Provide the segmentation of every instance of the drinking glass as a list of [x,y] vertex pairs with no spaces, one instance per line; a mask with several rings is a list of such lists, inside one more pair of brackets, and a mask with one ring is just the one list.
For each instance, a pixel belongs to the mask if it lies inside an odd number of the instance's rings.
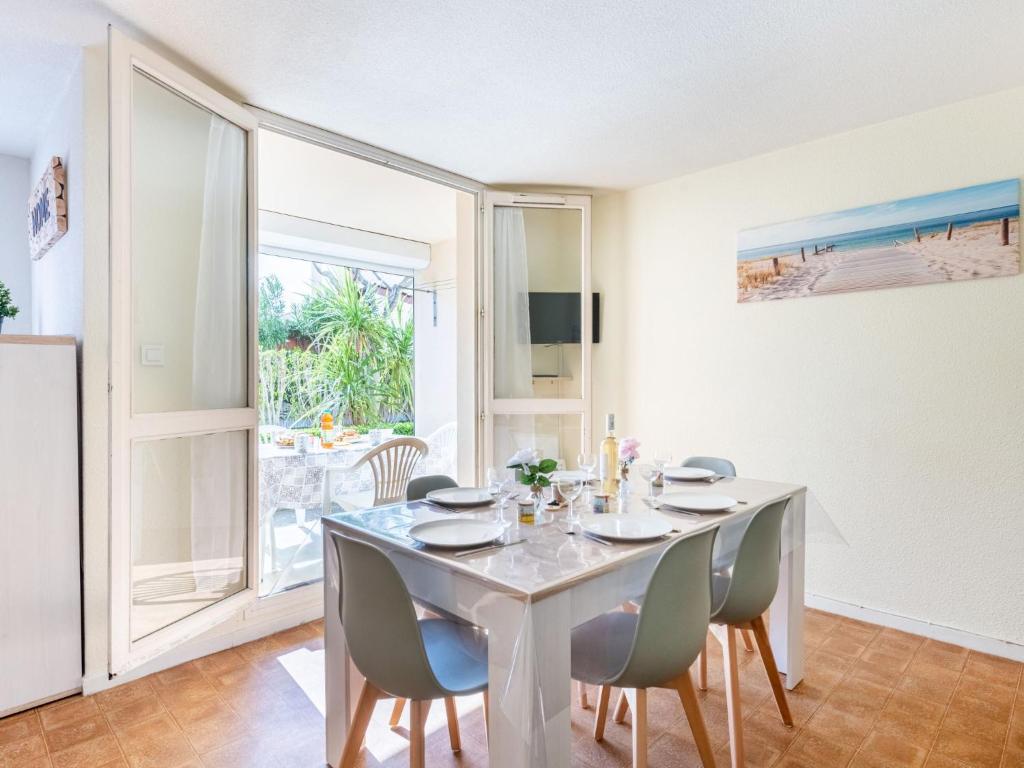
[[672,461],[672,453],[664,450],[656,450],[651,457],[658,473],[663,472],[664,468]]
[[513,489],[514,479],[514,475],[512,470],[504,467],[493,467],[488,469],[487,474],[488,490],[495,496],[498,503],[498,519],[504,522],[504,513],[508,497]]
[[[577,457],[577,462],[579,469],[586,473],[585,490],[589,492],[593,478],[593,472],[597,465],[597,459],[595,454],[587,452],[580,452]],[[587,497],[583,500],[586,504]]]
[[653,464],[641,464],[636,468],[642,479],[646,480],[648,484],[648,495],[645,500],[649,504],[655,503],[656,499],[654,492],[654,480],[658,474],[658,469]]
[[581,476],[575,475],[561,476],[557,481],[557,487],[560,494],[569,501],[569,508],[566,519],[571,528],[579,520],[574,507],[574,502],[578,499],[583,490],[584,482]]

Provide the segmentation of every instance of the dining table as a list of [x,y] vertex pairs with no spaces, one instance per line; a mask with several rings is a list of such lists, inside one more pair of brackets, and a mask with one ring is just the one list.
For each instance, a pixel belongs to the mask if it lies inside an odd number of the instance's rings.
[[[568,768],[571,763],[570,710],[571,706],[570,641],[572,628],[634,600],[640,601],[659,557],[675,540],[718,525],[720,542],[737,542],[752,514],[767,504],[788,498],[783,524],[779,587],[769,612],[769,635],[779,671],[785,674],[785,686],[792,690],[802,679],[804,664],[803,626],[806,488],[802,485],[745,478],[723,477],[711,482],[666,483],[664,491],[726,495],[737,502],[726,511],[702,514],[671,511],[649,500],[645,484],[624,483],[611,511],[629,515],[657,516],[671,523],[671,532],[657,540],[625,543],[593,538],[566,522],[566,510],[544,511],[531,525],[517,523],[513,503],[503,510],[495,507],[452,510],[427,501],[405,502],[324,517],[326,717],[326,752],[329,764],[337,768],[362,679],[347,652],[340,612],[340,569],[335,539],[339,535],[369,542],[388,553],[415,601],[427,608],[486,629],[488,654],[490,765],[496,768]],[[460,557],[455,551],[425,547],[408,536],[412,525],[457,515],[510,522],[504,540],[515,544]],[[577,510],[589,515],[589,504]]]

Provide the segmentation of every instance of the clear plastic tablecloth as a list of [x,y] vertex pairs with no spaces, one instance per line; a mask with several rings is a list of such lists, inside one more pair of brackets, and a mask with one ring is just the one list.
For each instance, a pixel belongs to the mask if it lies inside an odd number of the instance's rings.
[[[326,530],[369,540],[389,553],[416,599],[436,610],[488,629],[491,717],[491,765],[542,768],[561,768],[567,755],[569,735],[568,635],[571,627],[618,606],[625,600],[641,597],[660,553],[675,539],[714,526],[720,527],[715,559],[729,558],[754,512],[771,501],[788,497],[782,556],[803,545],[807,521],[804,514],[804,489],[799,486],[731,478],[716,484],[690,483],[669,489],[724,494],[745,502],[722,514],[688,515],[653,509],[643,498],[646,487],[627,487],[618,510],[629,514],[662,516],[672,521],[673,533],[660,541],[606,546],[581,535],[566,535],[565,509],[540,516],[534,525],[522,525],[513,520],[515,504],[510,504],[503,515],[495,508],[455,513],[421,501],[325,517]],[[413,524],[454,514],[509,521],[507,540],[524,542],[461,559],[446,551],[426,549],[407,535]],[[330,590],[341,590],[336,567],[327,574]],[[325,612],[341,613],[339,604],[325,604]],[[336,537],[329,535],[325,547],[334,545]],[[333,727],[328,712],[328,732]]]

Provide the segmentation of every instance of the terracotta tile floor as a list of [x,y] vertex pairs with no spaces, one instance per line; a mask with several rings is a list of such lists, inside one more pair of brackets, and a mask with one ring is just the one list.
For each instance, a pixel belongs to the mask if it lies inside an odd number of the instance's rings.
[[[808,661],[805,682],[788,696],[797,728],[782,726],[763,670],[755,654],[741,653],[742,704],[749,766],[876,768],[894,766],[933,768],[1024,768],[1024,691],[1020,664],[808,609],[807,616]],[[0,768],[312,768],[324,765],[323,718],[316,704],[322,700],[322,622],[315,622],[88,697],[69,699],[0,720]],[[680,768],[700,765],[677,699],[657,690],[650,698],[650,764],[658,768]],[[487,759],[479,697],[459,701],[463,751],[457,757],[449,751],[442,707],[433,706],[428,722],[428,766],[487,766]],[[589,737],[593,713],[573,707],[574,765],[587,768],[629,765],[629,726],[609,723],[605,741],[599,745]],[[386,727],[391,702],[380,703],[364,751],[364,768],[407,766],[405,731]],[[728,765],[727,724],[719,652],[712,640],[708,692],[700,696],[720,767]]]

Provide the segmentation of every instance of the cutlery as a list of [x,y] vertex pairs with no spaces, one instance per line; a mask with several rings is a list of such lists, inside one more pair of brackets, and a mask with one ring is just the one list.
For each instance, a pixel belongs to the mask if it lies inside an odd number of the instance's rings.
[[459,552],[454,555],[455,558],[463,558],[503,548],[517,545],[526,542],[527,538],[522,538],[515,541],[489,545]]
[[[614,546],[613,542],[601,538],[586,531],[581,531],[580,535],[596,543],[606,546]],[[561,531],[567,535],[577,535],[576,531],[569,529]]]

